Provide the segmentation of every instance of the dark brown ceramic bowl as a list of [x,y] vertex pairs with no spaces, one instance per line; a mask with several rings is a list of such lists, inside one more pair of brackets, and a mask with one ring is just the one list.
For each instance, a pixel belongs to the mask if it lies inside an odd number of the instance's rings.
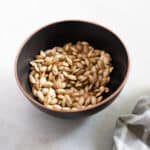
[[[29,101],[41,110],[55,116],[65,118],[76,118],[93,114],[103,109],[112,103],[117,96],[123,88],[126,82],[129,68],[129,59],[128,54],[125,47],[119,38],[113,33],[109,30],[99,25],[87,22],[81,21],[60,21],[62,22],[57,22],[46,26],[37,31],[29,37],[20,49],[16,59],[15,68],[15,74],[18,85],[23,93]],[[103,101],[97,104],[90,108],[86,108],[82,110],[77,111],[69,112],[54,110],[47,108],[38,102],[32,93],[28,78],[30,67],[29,63],[33,58],[37,54],[38,54],[41,49],[44,50],[51,48],[55,46],[60,46],[68,42],[75,42],[78,41],[85,41],[89,42],[92,46],[96,48],[105,50],[112,55],[112,63],[114,67],[113,73],[111,75],[111,80],[108,86],[110,87],[110,91],[105,97]]]

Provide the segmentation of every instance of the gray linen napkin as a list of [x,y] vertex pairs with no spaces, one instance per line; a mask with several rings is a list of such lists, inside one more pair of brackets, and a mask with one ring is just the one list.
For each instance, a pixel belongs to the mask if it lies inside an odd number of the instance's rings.
[[114,134],[114,143],[113,150],[150,150],[150,96],[144,96],[140,98],[132,113],[133,114],[126,115],[119,117],[119,118],[116,124],[116,128]]

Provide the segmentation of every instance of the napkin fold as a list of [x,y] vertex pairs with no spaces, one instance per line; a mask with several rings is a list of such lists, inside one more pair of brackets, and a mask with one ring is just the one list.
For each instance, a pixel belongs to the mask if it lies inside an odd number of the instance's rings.
[[116,126],[113,139],[114,141],[114,143],[113,150],[150,150],[150,96],[144,96],[140,98],[133,111],[132,114],[126,115],[124,115],[118,118],[116,125]]

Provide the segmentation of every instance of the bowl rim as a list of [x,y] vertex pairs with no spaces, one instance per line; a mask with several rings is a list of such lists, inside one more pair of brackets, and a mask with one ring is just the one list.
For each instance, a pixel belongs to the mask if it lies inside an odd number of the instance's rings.
[[[112,101],[113,98],[118,95],[121,90],[122,90],[126,83],[129,75],[130,67],[130,57],[126,47],[119,36],[117,35],[111,30],[110,29],[92,21],[83,20],[75,19],[65,19],[67,20],[54,21],[56,22],[49,23],[41,27],[40,27],[32,32],[21,45],[16,56],[15,60],[14,69],[15,77],[17,84],[19,88],[22,92],[25,97],[32,103],[43,109],[47,109],[46,110],[55,112],[64,113],[64,112],[66,113],[83,112],[94,109],[104,104],[110,102],[108,101]],[[17,65],[18,59],[21,53],[22,49],[27,42],[36,34],[40,31],[52,25],[60,23],[64,23],[62,22],[76,22],[85,23],[98,26],[111,33],[120,41],[123,46],[126,53],[128,62],[127,71],[123,80],[116,90],[109,96],[104,99],[98,103],[93,105],[92,106],[81,109],[75,110],[62,110],[52,109],[48,107],[47,107],[40,103],[35,99],[32,97],[25,91],[20,83],[19,78],[17,72]]]

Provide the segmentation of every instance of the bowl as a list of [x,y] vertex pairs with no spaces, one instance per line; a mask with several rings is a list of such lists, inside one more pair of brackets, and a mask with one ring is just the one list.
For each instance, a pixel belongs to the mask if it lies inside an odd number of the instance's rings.
[[[22,92],[28,100],[38,108],[43,111],[54,116],[64,118],[77,118],[91,115],[105,108],[111,104],[115,99],[121,91],[126,83],[129,70],[129,57],[126,49],[124,45],[120,39],[111,31],[102,26],[97,24],[84,21],[70,20],[66,21],[62,21],[50,24],[40,29],[34,33],[28,38],[20,49],[18,54],[16,58],[15,67],[15,76],[19,87]],[[75,110],[70,112],[66,111],[56,110],[52,110],[39,103],[33,95],[31,89],[29,82],[28,75],[29,75],[30,67],[29,62],[33,59],[36,54],[38,54],[41,49],[44,50],[51,48],[55,46],[61,46],[68,42],[75,42],[77,41],[86,41],[90,43],[94,48],[106,50],[111,55],[114,68],[113,72],[111,74],[111,79],[108,85],[110,92],[104,96],[104,100],[96,104],[91,107],[80,110]]]

